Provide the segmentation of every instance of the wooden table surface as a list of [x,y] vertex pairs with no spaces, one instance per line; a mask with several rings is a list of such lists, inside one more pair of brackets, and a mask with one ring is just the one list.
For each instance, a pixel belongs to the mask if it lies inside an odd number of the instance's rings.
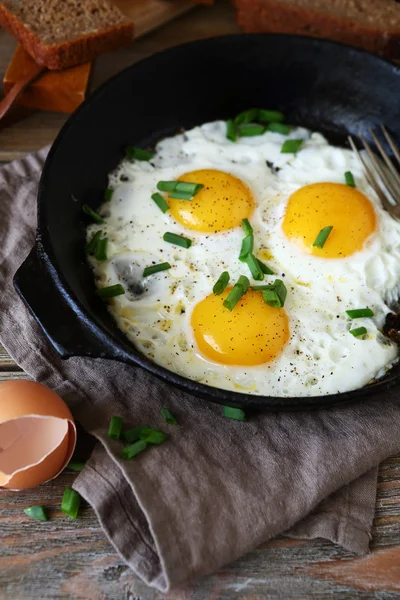
[[[156,600],[166,596],[145,586],[123,562],[106,539],[92,510],[85,506],[78,521],[71,521],[63,517],[59,509],[62,492],[73,480],[74,474],[64,473],[57,480],[33,490],[18,493],[2,491],[0,495],[0,599],[54,600],[63,598],[93,600]],[[379,600],[400,598],[400,457],[387,459],[380,468],[375,518],[371,542],[371,555],[359,558],[326,541],[294,541],[280,538],[264,545],[232,564],[194,584],[167,594],[169,600],[193,600],[336,599],[340,600],[373,598]],[[137,41],[129,48],[96,60],[92,82],[92,89],[129,64],[164,48],[193,39],[237,32],[233,10],[229,4],[218,4],[213,8],[199,7],[182,17]],[[0,161],[6,162],[39,148],[52,141],[66,119],[66,115],[17,109],[14,114],[0,129]],[[49,514],[57,518],[46,523],[35,522],[24,515],[23,508],[36,503],[43,503],[54,508]],[[0,346],[0,380],[25,376]],[[0,73],[1,79],[15,47],[15,42],[0,30]]]

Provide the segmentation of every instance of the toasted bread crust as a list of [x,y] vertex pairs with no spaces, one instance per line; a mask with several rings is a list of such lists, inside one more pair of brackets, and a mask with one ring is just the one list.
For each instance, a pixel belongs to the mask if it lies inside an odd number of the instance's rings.
[[237,23],[244,31],[252,33],[269,32],[299,34],[320,38],[325,38],[349,44],[386,57],[394,59],[400,58],[400,29],[396,31],[386,32],[379,28],[370,27],[360,23],[313,10],[308,10],[299,7],[281,4],[273,0],[235,0],[237,8]]
[[133,22],[126,18],[119,24],[90,33],[62,43],[49,45],[43,44],[38,36],[28,29],[12,12],[7,10],[0,2],[0,25],[13,36],[17,38],[23,47],[32,57],[38,63],[52,70],[56,70],[87,62],[99,55],[128,45],[132,42],[134,29]]

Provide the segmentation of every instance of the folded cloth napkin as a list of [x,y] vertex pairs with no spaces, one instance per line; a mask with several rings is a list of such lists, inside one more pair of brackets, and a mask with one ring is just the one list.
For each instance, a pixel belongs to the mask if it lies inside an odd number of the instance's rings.
[[[305,538],[324,537],[357,553],[367,552],[375,504],[377,465],[383,459],[400,451],[400,414],[397,391],[388,391],[385,397],[370,398],[352,406],[323,411],[279,414],[252,414],[247,422],[238,422],[222,417],[222,407],[205,402],[167,385],[141,369],[102,359],[71,358],[63,362],[55,352],[13,288],[12,277],[34,244],[37,185],[47,150],[0,168],[0,339],[17,363],[32,377],[54,389],[66,400],[76,418],[99,442],[85,468],[76,480],[75,487],[93,507],[108,538],[129,566],[146,582],[162,591],[215,570],[279,533]],[[121,443],[107,438],[108,421],[112,415],[121,415],[127,427],[147,425],[165,430],[171,435],[163,445],[152,447],[128,462],[121,459]],[[164,405],[178,418],[179,425],[166,425],[159,414]]]

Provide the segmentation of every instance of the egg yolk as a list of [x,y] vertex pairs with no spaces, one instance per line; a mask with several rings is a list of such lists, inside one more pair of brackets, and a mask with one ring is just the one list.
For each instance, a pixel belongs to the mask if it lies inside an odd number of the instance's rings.
[[261,293],[251,290],[245,294],[231,312],[222,305],[231,288],[227,289],[220,295],[210,295],[196,305],[193,311],[191,321],[196,342],[201,353],[210,360],[225,365],[255,366],[271,361],[279,355],[289,338],[288,316],[283,308],[273,308],[266,304]]
[[[287,238],[308,253],[316,256],[328,258],[343,258],[361,250],[365,241],[376,228],[376,216],[372,205],[368,198],[356,189],[344,184],[330,183],[316,183],[299,188],[289,199],[282,227]],[[322,249],[313,245],[320,231],[327,226],[334,226]]]
[[254,201],[250,190],[241,180],[232,175],[218,170],[208,169],[201,169],[184,174],[176,179],[179,181],[204,184],[204,188],[189,201],[169,198],[170,214],[180,223],[190,229],[202,232],[217,232],[234,228],[240,226],[243,219],[250,216],[254,208]]

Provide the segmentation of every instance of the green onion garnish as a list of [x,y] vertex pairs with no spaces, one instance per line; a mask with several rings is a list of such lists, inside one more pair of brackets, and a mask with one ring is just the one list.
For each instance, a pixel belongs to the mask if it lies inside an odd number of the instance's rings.
[[214,285],[213,288],[213,292],[215,295],[219,295],[224,291],[228,284],[230,279],[230,274],[226,271],[224,271],[220,276],[217,281]]
[[141,436],[141,440],[145,441],[146,443],[157,444],[161,444],[167,439],[168,435],[160,430],[156,430],[151,428],[146,432],[142,432]]
[[296,153],[299,149],[303,143],[304,140],[300,139],[289,139],[284,142],[281,149],[281,153]]
[[86,463],[84,462],[71,460],[67,465],[66,468],[67,468],[73,471],[80,472],[82,471]]
[[246,235],[249,235],[253,233],[253,229],[248,219],[246,218],[242,220],[242,226]]
[[317,247],[321,249],[323,248],[333,228],[333,226],[327,226],[322,229],[319,233],[313,244],[314,247]]
[[161,408],[160,412],[167,424],[177,424],[177,420],[176,419],[168,409],[164,407],[165,408]]
[[361,327],[350,330],[349,329],[349,333],[353,335],[354,337],[358,337],[366,334],[367,333],[367,329],[364,327]]
[[97,288],[96,292],[101,298],[106,299],[125,294],[125,290],[121,284],[116,284],[114,285],[102,288]]
[[148,161],[152,158],[153,154],[149,151],[131,146],[129,146],[125,148],[125,154],[127,157],[141,161]]
[[121,417],[117,416],[112,416],[114,417],[111,417],[110,423],[108,431],[108,437],[111,439],[118,440],[120,437],[122,429],[123,423],[123,421]]
[[240,421],[246,421],[246,417],[245,413],[242,409],[230,407],[228,406],[224,406],[223,409],[223,415],[228,418]]
[[47,514],[43,505],[35,505],[24,509],[24,513],[28,516],[36,520],[45,521],[49,520]]
[[168,197],[177,199],[189,201],[193,199],[193,194],[188,192],[184,192],[174,191],[170,193]]
[[270,288],[262,291],[263,297],[265,302],[269,305],[275,308],[280,308],[284,306],[287,294],[287,289],[285,285],[282,280],[276,279],[274,283],[270,287]]
[[289,125],[283,123],[275,122],[271,122],[267,127],[267,131],[275,132],[284,135],[288,135],[291,129]]
[[264,274],[269,274],[271,275],[275,273],[266,265],[261,261],[258,259],[257,259],[260,268]]
[[143,272],[143,277],[146,277],[171,268],[171,265],[167,262],[166,262],[154,265],[145,268]]
[[90,241],[87,246],[87,253],[91,255],[95,254],[99,240],[100,240],[102,233],[102,231],[97,231],[94,235]]
[[347,185],[354,188],[356,187],[356,186],[353,174],[349,171],[347,173],[346,171],[344,175],[346,184]]
[[233,309],[242,297],[247,291],[250,284],[249,279],[245,276],[240,276],[237,282],[229,293],[225,300],[224,300],[223,304],[228,310],[232,311]]
[[264,279],[264,274],[261,268],[260,267],[259,262],[256,258],[251,252],[247,256],[246,261],[250,271],[253,278],[253,279],[261,281]]
[[103,261],[107,260],[107,255],[108,239],[109,238],[105,237],[98,241],[95,253],[95,258],[99,261]]
[[86,214],[90,216],[96,223],[102,224],[104,223],[104,219],[96,212],[90,208],[86,203],[82,207],[82,211]]
[[250,123],[243,125],[239,126],[239,135],[242,137],[248,137],[262,135],[265,131],[265,127],[262,125]]
[[160,191],[171,192],[175,190],[177,183],[177,181],[159,181],[157,184],[157,189]]
[[237,138],[237,129],[233,121],[234,120],[229,119],[226,123],[226,136],[230,141],[235,142]]
[[76,519],[78,514],[81,498],[79,494],[74,490],[70,488],[66,488],[64,492],[61,505],[61,509],[68,517],[72,519]]
[[247,235],[243,238],[240,252],[239,256],[239,260],[242,262],[246,261],[249,254],[252,253],[254,241],[254,237],[253,234],[248,234],[250,235]]
[[135,442],[140,439],[142,435],[151,430],[151,428],[147,427],[139,426],[123,432],[121,436],[123,440],[131,444]]
[[187,250],[192,245],[192,241],[189,239],[179,235],[170,232],[166,232],[163,236],[163,240],[169,243],[186,248]]
[[164,213],[169,209],[169,205],[168,204],[162,196],[158,193],[154,193],[151,197],[153,200],[163,213]]
[[257,120],[264,123],[272,123],[281,122],[285,120],[285,115],[281,112],[280,111],[268,110],[261,109],[258,111],[258,115]]
[[193,196],[197,194],[200,190],[204,188],[204,184],[202,184],[187,182],[178,181],[176,184],[175,191],[187,193],[191,193]]
[[129,446],[123,448],[122,453],[122,458],[126,460],[130,460],[131,459],[138,454],[144,451],[147,447],[147,442],[143,440],[138,440],[138,441]]
[[108,202],[109,201],[111,200],[113,193],[113,189],[109,188],[105,188],[107,189],[104,192],[104,201]]
[[257,121],[258,119],[259,110],[254,108],[242,112],[237,115],[234,119],[234,124],[237,125],[241,125],[253,122],[253,121]]
[[369,308],[364,308],[360,309],[356,309],[348,310],[345,311],[348,316],[352,319],[360,318],[365,317],[372,317],[374,316],[374,312]]

